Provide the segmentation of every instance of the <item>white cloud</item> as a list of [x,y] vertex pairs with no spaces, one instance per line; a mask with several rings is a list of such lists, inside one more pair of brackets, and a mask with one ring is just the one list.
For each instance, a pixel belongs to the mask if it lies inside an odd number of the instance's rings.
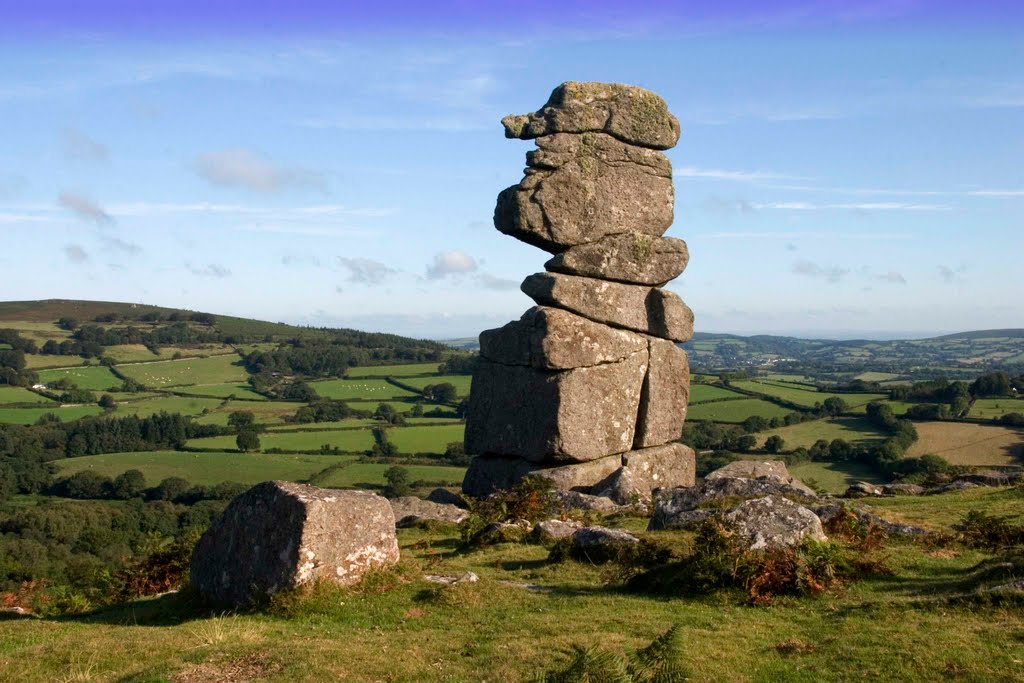
[[479,273],[475,279],[478,284],[485,289],[497,291],[510,291],[519,289],[519,283],[513,280],[498,277],[488,273]]
[[427,278],[432,280],[444,278],[449,275],[475,272],[478,268],[478,264],[471,256],[460,250],[452,250],[438,253],[434,257],[434,262],[427,267]]
[[907,280],[901,273],[894,271],[889,271],[889,272],[877,275],[876,279],[880,281],[895,284],[900,284],[907,285]]
[[799,260],[792,265],[791,272],[795,274],[818,279],[823,279],[830,283],[838,283],[850,273],[849,269],[842,268],[837,266],[822,266],[807,260]]
[[705,169],[693,167],[683,167],[674,170],[673,175],[677,177],[702,178],[731,181],[746,182],[756,182],[764,180],[783,179],[798,179],[802,177],[769,172],[710,169]]
[[218,264],[210,264],[206,266],[199,267],[186,263],[186,267],[193,275],[221,279],[231,276],[231,271],[227,268]]
[[228,187],[238,187],[258,192],[267,193],[277,192],[290,187],[311,187],[323,190],[326,186],[320,174],[306,169],[281,167],[253,150],[238,148],[205,153],[198,156],[195,163],[196,172],[210,183]]
[[381,262],[364,258],[337,257],[337,261],[343,267],[349,271],[347,282],[369,285],[380,285],[398,272]]
[[789,210],[803,211],[830,210],[879,211],[891,210],[898,211],[947,211],[953,208],[947,205],[892,202],[840,203],[821,204],[799,201],[756,203],[752,205],[754,209]]
[[75,193],[67,192],[61,192],[58,198],[59,205],[82,218],[93,221],[99,224],[105,224],[114,223],[113,219],[98,203],[87,197]]

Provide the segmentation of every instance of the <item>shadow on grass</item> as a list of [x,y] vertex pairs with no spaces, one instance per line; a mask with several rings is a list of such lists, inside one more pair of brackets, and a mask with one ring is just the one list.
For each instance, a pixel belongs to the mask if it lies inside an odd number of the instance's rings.
[[188,622],[223,616],[226,611],[205,604],[198,598],[186,592],[177,592],[163,595],[155,598],[142,599],[132,602],[103,607],[87,613],[52,617],[51,621],[122,626],[147,626],[162,627],[178,625]]

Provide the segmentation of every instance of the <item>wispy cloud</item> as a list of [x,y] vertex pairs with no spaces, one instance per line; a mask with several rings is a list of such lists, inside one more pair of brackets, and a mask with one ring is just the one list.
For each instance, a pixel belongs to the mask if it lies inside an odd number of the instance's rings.
[[478,270],[478,264],[471,256],[460,250],[452,250],[435,254],[433,262],[427,266],[426,272],[427,278],[432,280],[441,279],[449,275],[470,273]]
[[962,265],[955,268],[945,265],[940,264],[936,268],[940,280],[946,284],[954,284],[963,280],[963,274],[966,270],[966,266]]
[[114,221],[111,215],[106,212],[98,203],[91,199],[82,195],[66,191],[61,193],[58,198],[59,205],[84,219],[93,221],[100,225],[113,223]]
[[805,211],[830,210],[875,211],[946,211],[953,210],[952,206],[937,204],[928,204],[893,202],[836,203],[822,204],[800,201],[753,203],[753,208],[759,210],[782,210]]
[[263,193],[275,193],[288,188],[302,187],[326,190],[326,184],[321,174],[302,168],[289,168],[277,164],[251,149],[239,148],[210,152],[199,155],[195,162],[195,169],[198,174],[210,183],[221,186],[241,188]]
[[128,242],[117,237],[109,236],[102,236],[101,240],[104,245],[112,250],[134,255],[142,252],[142,247],[137,244]]
[[347,282],[368,285],[381,285],[399,272],[382,262],[364,258],[337,257],[338,264],[348,271]]
[[819,279],[823,279],[827,282],[835,284],[841,281],[850,273],[849,269],[843,268],[836,266],[823,266],[807,260],[799,260],[791,265],[791,272],[798,275]]
[[788,241],[798,239],[852,240],[861,241],[896,241],[913,239],[913,235],[906,233],[839,232],[823,231],[772,231],[764,232],[742,231],[731,232],[727,231],[693,235],[688,239],[721,239],[725,240],[738,239],[745,240],[758,239]]
[[63,136],[63,148],[65,157],[71,160],[100,162],[109,160],[108,148],[103,144],[93,139],[78,129],[71,128],[64,131]]
[[222,279],[231,276],[231,271],[227,268],[218,264],[209,264],[205,266],[194,266],[190,263],[186,263],[186,267],[193,275],[218,279]]
[[771,172],[713,169],[690,167],[682,167],[674,170],[673,175],[677,177],[701,178],[728,181],[745,182],[756,182],[768,180],[789,179],[804,179],[800,176],[795,176]]
[[443,132],[463,132],[493,129],[493,116],[483,115],[478,117],[458,116],[441,116],[403,117],[390,114],[374,115],[340,114],[325,116],[304,118],[295,122],[298,126],[317,129],[332,129],[362,131],[420,131]]
[[889,272],[877,275],[875,279],[879,281],[894,284],[899,284],[906,285],[907,281],[903,274],[896,271],[889,271]]
[[74,264],[82,264],[87,263],[90,259],[88,252],[81,246],[77,244],[68,244],[63,247],[62,250],[68,261]]
[[480,273],[475,278],[476,281],[482,288],[495,291],[507,291],[518,290],[520,286],[517,281],[498,277],[488,273]]

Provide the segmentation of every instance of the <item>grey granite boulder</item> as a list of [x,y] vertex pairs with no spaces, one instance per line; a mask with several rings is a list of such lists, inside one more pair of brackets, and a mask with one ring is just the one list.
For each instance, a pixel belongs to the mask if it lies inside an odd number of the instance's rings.
[[529,461],[587,461],[630,450],[633,444],[638,404],[647,367],[648,354],[645,348],[618,362],[562,371],[546,371],[528,367],[504,365],[481,359],[474,374],[471,391],[472,401],[466,422],[465,449],[472,454],[516,456]]
[[721,477],[713,479],[706,479],[698,485],[688,488],[664,489],[655,497],[654,513],[648,527],[652,530],[685,526],[693,521],[692,511],[720,508],[720,501],[732,502],[736,499],[748,499],[769,496],[788,497],[803,501],[813,501],[818,498],[814,493],[807,490],[801,483],[799,487],[775,478],[763,477],[754,479],[737,477]]
[[465,499],[457,493],[446,488],[440,487],[434,489],[427,495],[426,500],[436,503],[448,505],[453,505],[464,509],[468,509],[468,505]]
[[589,548],[611,543],[620,543],[631,544],[638,543],[639,539],[625,531],[617,529],[613,529],[597,526],[580,528],[572,535],[573,545],[579,548]]
[[553,493],[553,498],[557,506],[565,511],[580,510],[608,514],[626,511],[628,507],[617,504],[609,498],[570,490],[566,491],[559,490]]
[[623,467],[612,475],[603,485],[594,488],[594,494],[609,498],[620,505],[629,505],[637,503],[649,504],[652,500],[654,490],[665,488],[692,487],[695,480],[695,455],[692,449],[680,443],[672,443],[664,445],[640,450],[631,451],[622,455]]
[[751,549],[755,550],[798,545],[806,539],[821,541],[827,540],[822,527],[821,521],[811,510],[784,497],[772,495],[744,502],[725,514],[724,518]]
[[787,485],[807,498],[817,498],[817,493],[798,479],[791,476],[783,461],[767,461],[741,460],[730,463],[707,475],[706,480],[711,480],[727,478],[768,479]]
[[661,286],[680,275],[687,265],[689,256],[686,244],[683,240],[665,237],[655,237],[642,233],[612,234],[593,242],[572,247],[556,255],[544,265],[548,271],[641,285]]
[[890,522],[872,511],[868,506],[858,505],[849,505],[836,501],[831,501],[818,505],[807,505],[808,509],[815,513],[823,524],[829,524],[841,514],[848,513],[853,514],[859,523],[865,527],[874,526],[893,536],[909,536],[914,537],[927,535],[929,532],[924,528],[907,524]]
[[883,492],[888,495],[909,495],[913,496],[922,495],[925,491],[924,487],[915,484],[899,483],[884,485],[882,487]]
[[842,496],[846,498],[875,497],[884,495],[884,489],[880,486],[866,482],[860,481],[849,486]]
[[649,363],[641,397],[634,440],[634,448],[639,449],[661,445],[681,438],[683,425],[687,414],[690,382],[690,374],[687,353],[672,341],[649,337]]
[[582,523],[574,521],[569,521],[554,519],[539,522],[534,528],[530,536],[530,540],[536,543],[545,544],[571,537],[577,531],[583,527]]
[[410,526],[420,521],[437,521],[458,524],[465,520],[469,515],[468,511],[455,505],[438,503],[411,496],[406,496],[389,500],[395,517],[396,526],[400,528]]
[[522,181],[499,194],[494,215],[494,225],[501,232],[553,253],[594,241],[611,234],[634,232],[660,237],[673,222],[674,197],[670,162],[661,152],[627,145],[609,136],[601,134],[570,135],[561,134],[537,140],[539,149],[527,155],[528,168]]
[[635,86],[596,82],[578,82],[570,81],[557,86],[542,109],[531,114],[506,116],[502,121],[507,138],[530,139],[561,132],[579,133],[590,131],[602,131],[631,144],[660,149],[672,148],[678,140],[680,132],[678,120],[670,113],[664,100],[653,92]]
[[679,297],[668,290],[555,273],[537,273],[527,277],[521,285],[521,290],[540,305],[563,308],[595,321],[679,342],[690,340],[693,333],[693,313]]
[[235,498],[198,541],[192,556],[190,579],[192,587],[207,601],[225,607],[242,607],[263,602],[279,592],[319,580],[348,585],[356,583],[367,571],[396,563],[399,557],[394,514],[387,500],[370,492],[333,490],[286,482],[274,481],[259,484]]
[[647,339],[638,334],[612,328],[559,308],[537,306],[530,309],[518,320],[509,323],[500,328],[483,331],[480,335],[480,356],[488,360],[505,365],[531,366],[538,369],[557,370],[571,369],[621,361],[649,346]]
[[476,456],[472,460],[463,481],[463,493],[475,497],[484,497],[499,490],[511,488],[528,476],[542,477],[551,481],[555,489],[568,491],[573,490],[588,492],[613,474],[621,465],[621,459],[617,454],[608,457],[586,462],[557,466],[541,463],[534,463],[515,457],[491,456]]

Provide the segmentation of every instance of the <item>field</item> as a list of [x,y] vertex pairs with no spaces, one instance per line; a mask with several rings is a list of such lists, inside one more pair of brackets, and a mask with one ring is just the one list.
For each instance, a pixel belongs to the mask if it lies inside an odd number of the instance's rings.
[[464,425],[460,424],[453,425],[400,427],[387,430],[388,440],[396,445],[401,453],[416,453],[420,452],[439,453],[444,453],[448,443],[464,441]]
[[62,421],[72,421],[83,417],[97,415],[103,412],[98,406],[92,405],[79,406],[34,408],[0,408],[0,423],[20,424],[24,425],[33,424],[44,415],[53,413]]
[[75,384],[81,389],[97,391],[102,391],[122,386],[122,381],[111,372],[109,368],[102,366],[80,367],[56,370],[39,370],[40,382],[49,385],[61,379],[67,379]]
[[162,397],[137,401],[117,403],[116,413],[120,415],[135,415],[139,417],[146,417],[163,412],[195,416],[202,414],[203,410],[214,411],[222,402],[217,399],[209,399],[173,396],[161,396]]
[[259,454],[219,453],[195,453],[171,451],[107,454],[64,459],[57,463],[60,475],[67,475],[87,469],[106,476],[114,477],[130,469],[137,469],[143,472],[149,485],[154,485],[169,477],[180,477],[196,484],[210,485],[226,481],[250,484],[277,479],[301,482],[331,465],[345,460],[343,456]]
[[458,397],[463,398],[469,395],[472,376],[466,375],[444,375],[424,378],[417,378],[401,379],[402,383],[422,389],[428,385],[444,383],[449,383],[455,386]]
[[885,382],[899,379],[900,375],[891,373],[867,371],[859,374],[854,377],[854,379],[861,380],[865,382]]
[[744,399],[700,404],[690,406],[687,415],[688,420],[704,420],[734,423],[740,423],[748,417],[754,415],[758,415],[767,419],[775,417],[783,417],[792,411],[760,399],[748,398]]
[[381,424],[380,420],[369,418],[352,418],[344,420],[331,422],[313,423],[290,423],[267,426],[268,432],[290,432],[303,431],[307,432],[318,431],[329,431],[341,429],[372,427]]
[[52,403],[51,399],[21,387],[8,386],[0,385],[0,405],[19,404],[47,404]]
[[348,400],[382,401],[390,398],[411,397],[418,395],[415,393],[395,386],[382,379],[352,380],[346,380],[338,379],[313,382],[309,385],[314,388],[319,396],[333,399]]
[[[317,478],[317,485],[326,488],[364,488],[381,486],[385,482],[384,473],[391,465],[380,463],[365,463],[356,462],[333,470]],[[430,482],[434,482],[438,485],[455,486],[461,485],[466,469],[457,467],[422,465],[402,465],[404,469],[408,470],[410,483],[420,480]]]
[[1020,413],[1024,414],[1024,399],[998,398],[993,399],[979,399],[975,400],[969,412],[969,416],[975,418],[997,418],[1008,413]]
[[920,422],[915,424],[920,439],[906,452],[910,456],[919,456],[927,454],[939,455],[954,465],[981,466],[999,466],[1024,465],[1024,430],[992,425],[948,422]]
[[887,394],[833,394],[804,389],[795,384],[740,381],[733,385],[744,390],[771,396],[804,407],[813,407],[818,404],[833,396],[841,398],[852,408],[866,405],[872,401],[887,399]]
[[97,359],[83,359],[77,356],[46,355],[36,354],[25,354],[26,367],[30,369],[52,368],[89,365],[98,365]]
[[179,390],[184,393],[223,398],[233,397],[237,399],[260,401],[267,401],[266,397],[253,391],[248,384],[227,383],[227,384],[195,385]]
[[744,395],[721,387],[703,384],[692,383],[690,387],[690,394],[689,398],[691,406],[693,404],[722,399],[741,399],[746,398]]
[[856,462],[833,463],[829,462],[805,462],[788,467],[791,474],[805,483],[811,482],[827,492],[834,494],[841,494],[851,485],[859,481],[878,483],[883,483],[878,474],[871,468]]
[[883,434],[872,426],[865,418],[839,418],[814,420],[765,432],[758,434],[760,446],[769,437],[775,435],[784,438],[786,450],[798,447],[808,448],[821,438],[830,442],[835,439],[840,439],[853,443],[859,443],[872,440],[880,440],[884,438]]
[[354,378],[378,377],[382,378],[390,376],[398,378],[411,377],[421,375],[435,375],[438,371],[440,363],[423,363],[400,365],[366,366],[350,368],[347,377]]
[[280,424],[284,422],[284,417],[293,415],[301,407],[306,404],[295,402],[271,401],[228,401],[223,406],[221,401],[217,399],[191,399],[195,400],[207,400],[216,402],[219,407],[208,414],[201,417],[196,420],[203,424],[211,424],[226,425],[229,416],[232,412],[241,411],[253,413],[257,424]]
[[[346,430],[315,432],[268,432],[260,434],[261,450],[276,448],[291,451],[319,451],[322,445],[328,445],[346,452],[363,452],[371,450],[375,442],[371,429],[348,429]],[[194,439],[188,442],[187,447],[225,450],[235,449],[235,435],[222,436]]]
[[201,384],[238,383],[246,381],[248,375],[243,367],[239,366],[240,358],[234,354],[227,355],[185,359],[176,361],[162,361],[119,366],[118,371],[150,388],[161,388]]

